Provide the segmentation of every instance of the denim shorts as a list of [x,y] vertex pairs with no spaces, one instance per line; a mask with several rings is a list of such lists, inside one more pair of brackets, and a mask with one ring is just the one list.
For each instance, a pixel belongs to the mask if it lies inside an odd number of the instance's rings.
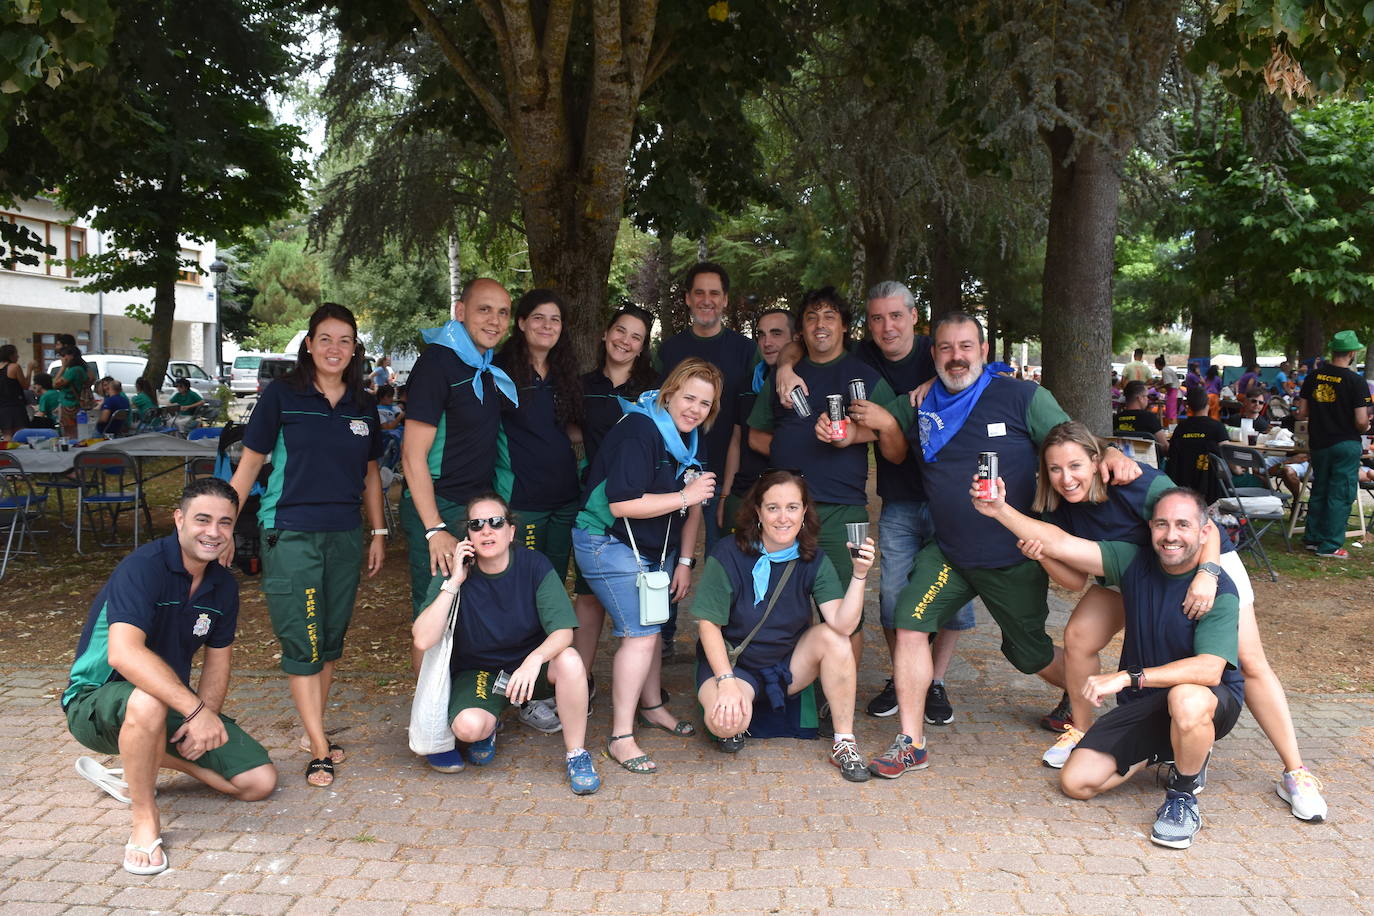
[[[879,523],[880,623],[884,629],[894,629],[894,611],[898,596],[908,580],[914,567],[916,556],[924,545],[934,539],[934,527],[927,502],[914,500],[883,500]],[[961,608],[942,628],[946,630],[965,630],[975,628],[975,618],[972,602]]]
[[[640,623],[637,578],[640,568],[630,547],[612,536],[592,533],[579,528],[573,528],[573,545],[578,569],[612,622],[612,634],[617,637],[653,636],[660,633],[662,625],[645,626]],[[669,551],[664,566],[671,574],[676,564],[676,552]],[[641,560],[644,569],[657,569],[656,557],[653,561]]]

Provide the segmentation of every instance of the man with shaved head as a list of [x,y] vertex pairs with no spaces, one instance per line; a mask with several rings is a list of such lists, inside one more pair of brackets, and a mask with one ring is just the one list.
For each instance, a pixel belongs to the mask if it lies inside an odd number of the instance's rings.
[[[401,450],[406,487],[401,500],[400,519],[408,541],[413,616],[423,610],[428,585],[435,574],[448,576],[468,500],[492,488],[502,399],[518,400],[514,384],[504,371],[492,365],[493,349],[508,331],[512,308],[509,293],[495,280],[480,278],[469,282],[453,307],[453,319],[441,327],[421,331],[428,346],[415,363],[408,382],[407,429]],[[430,764],[446,771],[453,764],[443,762],[448,755],[433,755]]]

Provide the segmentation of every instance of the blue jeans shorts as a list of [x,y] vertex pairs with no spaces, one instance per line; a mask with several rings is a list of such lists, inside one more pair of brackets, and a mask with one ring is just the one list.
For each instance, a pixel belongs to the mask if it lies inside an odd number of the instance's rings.
[[[884,629],[894,629],[894,611],[898,596],[907,582],[915,563],[916,556],[925,544],[934,539],[934,525],[927,502],[910,500],[884,500],[879,520],[880,623]],[[975,618],[972,602],[962,607],[941,629],[957,631],[975,628]]]
[[[592,533],[579,528],[573,528],[573,545],[578,569],[611,620],[613,635],[620,638],[659,635],[662,625],[645,626],[640,623],[637,578],[640,568],[630,547],[612,536]],[[670,551],[665,561],[665,568],[671,573],[676,565],[676,553]],[[641,561],[646,569],[657,569],[657,557],[652,561]]]

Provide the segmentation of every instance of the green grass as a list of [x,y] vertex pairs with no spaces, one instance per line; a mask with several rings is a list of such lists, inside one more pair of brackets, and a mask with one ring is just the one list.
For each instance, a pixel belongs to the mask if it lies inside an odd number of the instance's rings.
[[[1365,547],[1355,547],[1358,538],[1348,538],[1345,545],[1351,556],[1349,560],[1321,559],[1302,547],[1300,532],[1294,535],[1292,552],[1286,548],[1277,523],[1261,540],[1276,574],[1280,577],[1300,580],[1337,579],[1361,580],[1374,578],[1374,530],[1364,542]],[[1253,578],[1265,574],[1247,551],[1242,556]],[[1352,516],[1350,530],[1358,529],[1358,519]],[[1371,519],[1366,518],[1366,526],[1371,525]]]

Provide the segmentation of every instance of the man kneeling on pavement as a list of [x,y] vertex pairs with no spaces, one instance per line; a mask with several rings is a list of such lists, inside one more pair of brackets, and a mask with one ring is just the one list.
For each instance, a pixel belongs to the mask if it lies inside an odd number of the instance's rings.
[[[94,600],[80,638],[68,686],[61,699],[71,734],[83,745],[101,754],[121,756],[123,771],[106,769],[90,757],[78,758],[76,772],[119,801],[131,804],[132,832],[124,856],[124,870],[137,875],[155,875],[169,868],[154,795],[159,768],[178,770],[229,796],[246,802],[264,799],[274,791],[277,773],[264,748],[221,711],[227,694],[239,604],[237,581],[217,560],[232,537],[239,499],[227,482],[210,477],[188,485],[173,516],[176,532],[146,544],[121,561]],[[202,672],[195,691],[189,686],[192,657],[205,645]]]
[[999,500],[973,500],[977,511],[997,519],[1020,539],[1021,548],[1030,556],[1055,560],[1120,587],[1125,611],[1125,631],[1119,672],[1089,676],[1082,692],[1095,707],[1114,694],[1118,705],[1088,729],[1061,771],[1061,790],[1070,797],[1087,800],[1118,786],[1149,764],[1171,761],[1165,801],[1158,809],[1150,840],[1159,845],[1186,849],[1202,826],[1196,795],[1205,787],[1207,763],[1215,740],[1228,734],[1239,719],[1245,685],[1237,665],[1239,606],[1237,589],[1225,572],[1220,572],[1216,598],[1210,613],[1191,621],[1183,611],[1184,598],[1199,563],[1202,542],[1211,525],[1202,496],[1186,488],[1172,488],[1159,495],[1149,524],[1152,550],[1147,552],[1125,542],[1095,542],[1072,536],[1056,526],[1028,518]]

